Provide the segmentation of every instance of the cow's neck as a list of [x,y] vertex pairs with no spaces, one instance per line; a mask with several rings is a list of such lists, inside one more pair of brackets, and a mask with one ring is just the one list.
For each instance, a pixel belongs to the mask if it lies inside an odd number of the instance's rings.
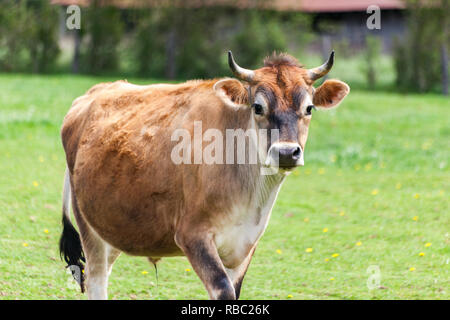
[[[265,147],[260,150],[258,164],[254,164],[236,165],[232,166],[234,181],[240,185],[235,187],[235,191],[232,197],[232,204],[228,211],[225,218],[218,221],[215,239],[219,254],[223,262],[226,267],[233,267],[239,265],[245,258],[256,244],[266,228],[270,218],[271,212],[282,183],[285,177],[284,173],[278,172],[269,175],[265,175],[267,168],[263,168],[261,155],[264,155]],[[241,123],[241,128],[245,130],[257,127],[251,116],[246,126]]]
[[277,193],[283,181],[285,176],[279,173],[271,175],[260,175],[256,182],[255,187],[254,193],[255,199],[260,206],[265,205],[271,198],[271,197],[275,191]]
[[252,170],[253,174],[253,180],[251,185],[247,184],[248,188],[248,193],[242,193],[235,197],[236,200],[227,213],[227,218],[220,221],[215,238],[217,248],[220,256],[224,264],[227,268],[232,268],[240,264],[250,252],[264,232],[268,224],[273,206],[285,176],[279,173],[272,175],[261,175],[259,170]]

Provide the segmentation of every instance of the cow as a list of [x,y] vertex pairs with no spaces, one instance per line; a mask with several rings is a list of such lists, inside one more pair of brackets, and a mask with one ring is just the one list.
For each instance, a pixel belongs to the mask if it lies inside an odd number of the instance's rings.
[[[244,277],[258,242],[266,228],[278,193],[285,177],[297,167],[304,165],[304,151],[313,110],[335,108],[349,92],[349,86],[338,80],[327,80],[315,89],[314,82],[328,73],[334,63],[334,50],[323,65],[310,69],[305,68],[293,57],[287,54],[273,54],[265,59],[263,67],[255,70],[245,69],[237,64],[231,52],[227,52],[229,65],[235,77],[209,80],[193,80],[178,84],[133,85],[125,81],[97,84],[75,100],[63,121],[61,135],[67,163],[63,194],[63,229],[60,241],[60,252],[69,267],[83,270],[78,278],[83,293],[86,287],[88,299],[107,299],[107,283],[114,262],[121,252],[131,255],[147,257],[154,265],[163,257],[186,256],[196,273],[203,283],[211,299],[238,299]],[[202,133],[213,127],[219,131],[256,129],[258,138],[263,135],[272,137],[257,145],[257,163],[207,163],[195,161],[193,152],[181,164],[173,160],[173,149],[180,143],[173,135],[179,129],[194,135],[194,124],[200,122]],[[70,205],[78,227],[79,234],[70,220]],[[264,168],[276,169],[269,174],[262,172]],[[185,149],[191,150],[196,141]]]

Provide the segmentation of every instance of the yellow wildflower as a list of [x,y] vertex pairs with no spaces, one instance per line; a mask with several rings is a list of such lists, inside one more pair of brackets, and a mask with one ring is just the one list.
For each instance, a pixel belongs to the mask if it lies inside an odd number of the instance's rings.
[[323,228],[323,232],[325,233],[328,232],[328,228]]
[[308,253],[309,253],[313,251],[313,248],[308,248],[304,251]]
[[414,216],[412,219],[415,221],[418,221],[419,216],[418,218],[418,216]]
[[356,246],[361,246],[362,244],[361,240],[360,242],[359,240],[356,244]]
[[331,255],[333,256],[331,257],[335,258],[339,256],[339,254],[337,253],[335,253]]
[[409,271],[414,271],[417,269],[415,267],[411,267],[410,266]]
[[430,247],[432,244],[428,242],[428,243],[425,244],[425,247]]
[[421,256],[425,256],[425,253],[424,252],[420,252],[419,255],[419,256],[423,257]]
[[279,249],[277,249],[276,252],[278,254],[282,254],[282,251]]
[[373,189],[375,190],[372,190],[371,194],[373,195],[377,195],[379,192],[379,190],[377,189]]

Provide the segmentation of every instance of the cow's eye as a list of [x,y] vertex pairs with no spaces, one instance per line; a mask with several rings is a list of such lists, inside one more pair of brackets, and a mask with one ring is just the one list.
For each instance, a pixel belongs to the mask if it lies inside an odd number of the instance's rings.
[[254,108],[255,114],[262,115],[264,111],[262,105],[257,103],[255,103],[251,106]]
[[313,105],[308,105],[306,109],[306,115],[311,115],[311,111],[314,109],[314,110],[317,108]]

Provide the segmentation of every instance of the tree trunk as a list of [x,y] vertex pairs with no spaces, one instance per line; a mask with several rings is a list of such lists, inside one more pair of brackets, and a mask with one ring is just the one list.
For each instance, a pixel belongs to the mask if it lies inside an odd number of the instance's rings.
[[170,32],[167,39],[166,46],[166,77],[171,80],[175,79],[176,75],[176,33],[174,27]]
[[75,74],[80,72],[79,68],[80,58],[80,47],[81,41],[80,30],[76,29],[73,30],[74,34],[74,52],[72,64],[72,72],[75,73]]

